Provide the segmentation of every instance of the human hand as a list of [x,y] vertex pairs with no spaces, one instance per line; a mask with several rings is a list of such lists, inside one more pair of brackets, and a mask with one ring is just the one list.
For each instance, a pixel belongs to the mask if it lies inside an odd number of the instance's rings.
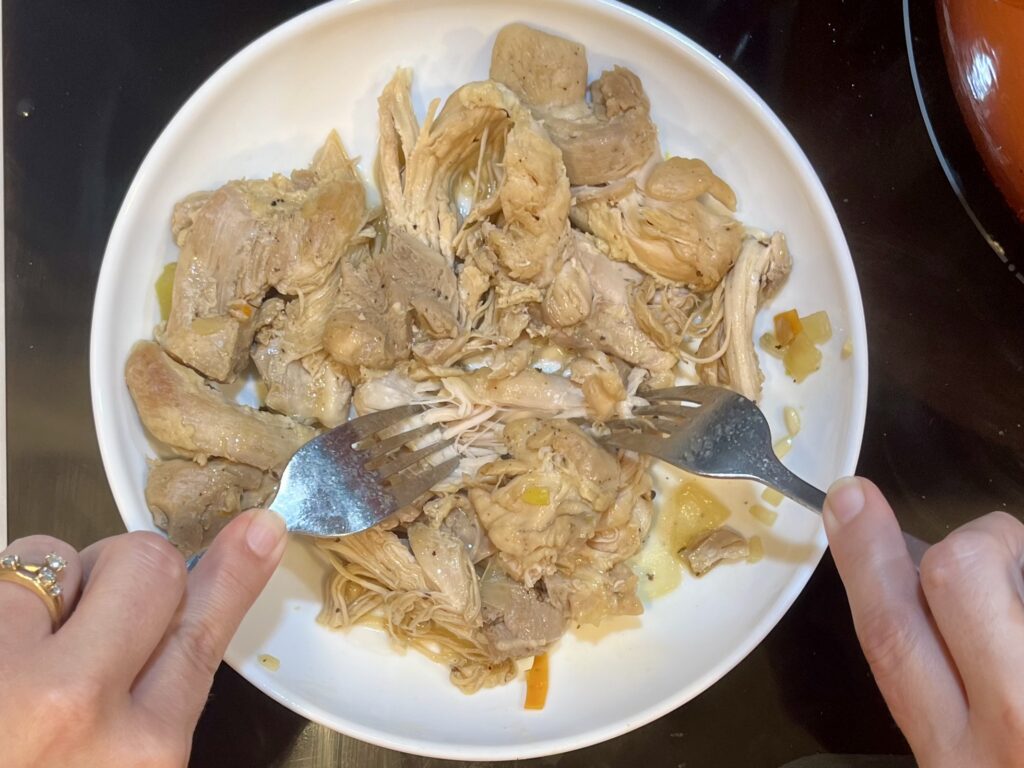
[[187,575],[181,555],[162,537],[151,533],[131,533],[105,539],[78,553],[66,543],[42,535],[16,540],[2,555],[17,554],[23,563],[38,563],[52,551],[68,563],[60,578],[65,597],[63,626],[54,631],[44,600],[25,587],[0,580],[0,735],[4,767],[54,765],[70,768],[102,766],[167,768],[187,765],[194,728],[205,703],[214,673],[235,630],[279,563],[286,541],[284,521],[274,513],[257,509],[241,515],[224,528],[193,572]]
[[857,634],[880,691],[922,768],[1021,766],[1024,754],[1024,525],[1005,513],[993,512],[956,530],[926,552],[918,574],[911,561],[892,510],[877,487],[862,478],[844,478],[830,488],[823,515],[833,555],[847,592]]

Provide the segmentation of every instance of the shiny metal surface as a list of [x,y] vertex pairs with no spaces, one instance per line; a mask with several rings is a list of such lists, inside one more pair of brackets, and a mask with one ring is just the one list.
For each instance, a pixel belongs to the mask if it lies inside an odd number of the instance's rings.
[[[808,155],[835,206],[851,247],[864,299],[871,353],[867,423],[859,469],[888,494],[904,528],[931,540],[990,510],[1024,511],[1024,292],[1014,273],[990,253],[943,176],[917,107],[899,4],[880,0],[695,0],[683,4],[646,0],[636,5],[683,31],[739,73],[779,115]],[[105,0],[104,4],[34,0],[3,1],[9,510],[10,537],[46,531],[81,546],[123,530],[100,464],[89,403],[87,353],[92,296],[102,253],[114,216],[146,151],[185,99],[226,59],[257,36],[316,3],[312,0],[251,0],[243,5],[196,0]],[[857,644],[841,584],[827,554],[805,591],[766,640],[725,678],[684,707],[637,731],[582,751],[522,763],[537,768],[776,766],[820,753],[904,755],[908,748],[885,708]],[[195,736],[191,766],[434,768],[459,764],[393,753],[317,727],[258,692],[230,669],[222,666]],[[809,758],[800,765],[853,765],[852,758]]]
[[[712,386],[698,385],[643,392],[641,396],[653,402],[652,406],[634,409],[637,418],[623,422],[616,427],[633,427],[634,431],[613,431],[601,440],[605,444],[653,456],[693,474],[717,478],[737,478],[753,480],[768,486],[815,512],[822,513],[826,493],[803,480],[783,465],[774,452],[769,424],[759,407],[752,401],[728,389]],[[919,565],[928,544],[909,534],[904,533],[914,565]],[[672,405],[673,400],[687,405]]]

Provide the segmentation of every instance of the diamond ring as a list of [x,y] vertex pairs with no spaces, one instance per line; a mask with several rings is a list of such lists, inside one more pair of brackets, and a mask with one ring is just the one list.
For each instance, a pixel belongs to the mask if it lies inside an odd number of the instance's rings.
[[59,627],[63,611],[63,589],[59,581],[61,573],[66,567],[66,561],[56,553],[49,553],[44,558],[42,564],[33,564],[23,563],[18,555],[12,554],[0,558],[0,580],[18,584],[31,590],[43,600],[50,614],[54,630]]

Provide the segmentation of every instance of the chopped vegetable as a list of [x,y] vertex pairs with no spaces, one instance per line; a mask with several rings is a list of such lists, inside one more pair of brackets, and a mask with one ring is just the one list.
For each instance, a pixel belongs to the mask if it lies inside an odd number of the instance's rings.
[[550,502],[550,492],[548,488],[540,486],[531,486],[524,489],[521,498],[523,502],[532,506],[547,506]]
[[762,492],[761,497],[764,501],[772,506],[777,506],[782,502],[784,498],[783,494],[771,488],[767,488]]
[[766,508],[755,504],[750,509],[752,516],[760,522],[769,527],[774,525],[778,516],[778,512]]
[[748,563],[756,563],[763,559],[764,555],[764,546],[762,540],[757,536],[752,536],[748,542],[749,552],[747,559]]
[[780,460],[786,456],[790,451],[792,447],[792,438],[788,436],[781,439],[774,444],[773,449],[776,455]]
[[795,436],[799,433],[801,426],[801,422],[799,414],[796,409],[788,405],[784,410],[784,419],[787,430],[790,436]]
[[784,346],[779,343],[774,333],[770,332],[765,332],[760,338],[759,342],[761,347],[769,354],[779,359],[783,358],[786,350]]
[[830,320],[826,311],[818,311],[808,316],[800,318],[803,330],[814,344],[819,345],[828,342],[832,336],[832,329]]
[[847,339],[844,343],[841,350],[841,358],[845,360],[850,358],[853,353],[853,346],[852,339]]
[[161,313],[161,320],[166,322],[169,316],[171,308],[174,281],[177,263],[173,262],[166,265],[155,283],[155,289]]
[[276,672],[280,667],[280,660],[274,656],[269,654],[260,654],[257,658],[259,664],[272,672]]
[[821,353],[805,333],[800,333],[790,343],[783,359],[786,372],[798,383],[820,368],[822,357]]
[[801,319],[795,309],[793,309],[777,314],[774,318],[774,327],[775,335],[779,343],[784,346],[790,344],[794,338],[802,332],[803,328]]
[[526,673],[527,688],[524,709],[539,710],[544,708],[549,686],[549,673],[548,656],[545,652],[534,657],[532,667]]

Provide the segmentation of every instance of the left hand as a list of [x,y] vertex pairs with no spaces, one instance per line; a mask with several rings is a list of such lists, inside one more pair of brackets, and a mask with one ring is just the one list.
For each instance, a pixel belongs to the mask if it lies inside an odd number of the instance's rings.
[[14,541],[2,555],[17,554],[24,563],[38,563],[50,551],[62,556],[67,564],[60,577],[65,596],[63,624],[55,632],[43,599],[23,586],[0,580],[0,736],[4,767],[17,768],[46,765],[175,768],[187,765],[193,731],[206,700],[216,670],[231,637],[281,559],[286,541],[284,521],[271,511],[254,510],[241,515],[224,528],[193,572],[187,575],[181,555],[162,537],[152,533],[130,533],[100,541],[79,553],[62,541],[38,535]]

